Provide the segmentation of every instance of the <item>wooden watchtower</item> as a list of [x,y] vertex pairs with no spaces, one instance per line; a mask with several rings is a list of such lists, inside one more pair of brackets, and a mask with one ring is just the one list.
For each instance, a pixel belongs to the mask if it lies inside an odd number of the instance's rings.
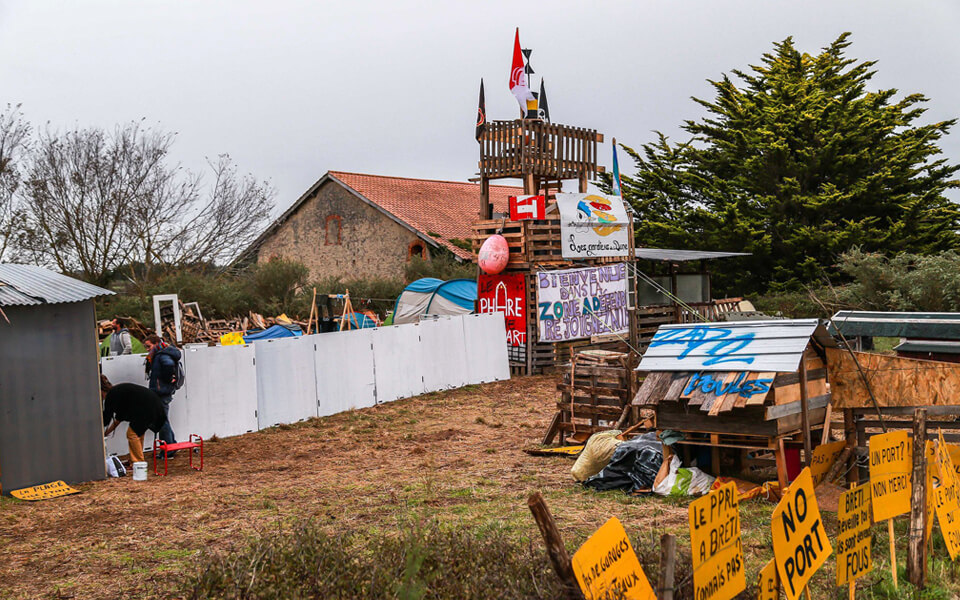
[[[530,119],[488,122],[480,141],[479,175],[481,186],[479,220],[474,226],[473,249],[475,254],[488,236],[499,233],[508,241],[510,256],[505,272],[524,273],[526,284],[526,345],[521,352],[511,347],[510,359],[512,371],[518,374],[534,374],[570,360],[574,347],[596,345],[597,340],[588,339],[552,344],[537,342],[537,296],[535,286],[536,272],[621,262],[625,258],[600,258],[572,261],[563,257],[560,216],[556,208],[556,196],[565,180],[576,180],[579,192],[586,193],[588,182],[605,169],[597,164],[598,144],[603,142],[603,135],[594,130]],[[497,179],[522,179],[524,194],[545,196],[547,209],[545,220],[510,221],[509,215],[494,215],[489,198],[490,181]],[[614,340],[602,347],[626,351],[627,346]],[[631,222],[629,233],[632,254],[633,231]],[[631,296],[635,301],[635,288],[631,282]],[[636,329],[631,322],[631,333]]]

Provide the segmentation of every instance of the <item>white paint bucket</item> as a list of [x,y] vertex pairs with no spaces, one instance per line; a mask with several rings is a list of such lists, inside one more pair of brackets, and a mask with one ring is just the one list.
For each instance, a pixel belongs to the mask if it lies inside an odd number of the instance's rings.
[[132,466],[133,466],[133,481],[147,481],[148,462],[134,462]]

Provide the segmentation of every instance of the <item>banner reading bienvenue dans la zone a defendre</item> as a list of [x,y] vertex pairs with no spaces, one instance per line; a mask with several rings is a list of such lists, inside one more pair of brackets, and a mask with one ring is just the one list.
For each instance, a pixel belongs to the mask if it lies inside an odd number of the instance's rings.
[[629,254],[628,234],[628,217],[621,197],[596,194],[562,194],[557,194],[557,204],[561,219],[562,257],[569,258],[625,257]]
[[625,263],[576,269],[540,272],[536,274],[538,301],[538,329],[540,342],[558,342],[612,333],[625,334],[628,330],[627,291],[627,276]]

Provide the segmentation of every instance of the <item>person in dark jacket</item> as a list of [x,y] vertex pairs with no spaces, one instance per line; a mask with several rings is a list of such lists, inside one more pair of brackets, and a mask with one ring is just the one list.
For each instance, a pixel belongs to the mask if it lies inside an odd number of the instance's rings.
[[175,435],[169,422],[169,407],[177,388],[178,364],[182,357],[180,350],[173,346],[162,341],[158,335],[151,335],[144,341],[144,345],[148,352],[146,360],[146,371],[149,381],[149,388],[159,396],[168,420],[159,433],[160,439],[169,444],[176,443]]
[[127,437],[131,462],[144,462],[143,445],[145,433],[148,429],[158,433],[167,422],[163,404],[158,396],[148,388],[132,383],[123,383],[113,386],[106,377],[101,375],[101,393],[103,401],[103,425],[108,428],[103,432],[105,437],[111,435],[121,422],[128,422]]

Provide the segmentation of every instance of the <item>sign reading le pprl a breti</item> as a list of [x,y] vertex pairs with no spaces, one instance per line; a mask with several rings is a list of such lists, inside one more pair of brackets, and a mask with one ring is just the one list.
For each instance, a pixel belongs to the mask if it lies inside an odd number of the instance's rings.
[[577,269],[540,272],[536,274],[538,301],[538,322],[539,342],[558,342],[614,333],[624,334],[628,329],[626,265],[622,263]]
[[561,219],[561,237],[562,257],[568,258],[625,257],[629,254],[628,233],[629,220],[621,197],[596,194],[560,194],[556,196]]
[[698,600],[728,600],[733,598],[747,587],[740,535],[740,524],[738,508],[738,493],[734,482],[730,482],[689,504],[689,513],[692,559],[694,574],[694,597]]

